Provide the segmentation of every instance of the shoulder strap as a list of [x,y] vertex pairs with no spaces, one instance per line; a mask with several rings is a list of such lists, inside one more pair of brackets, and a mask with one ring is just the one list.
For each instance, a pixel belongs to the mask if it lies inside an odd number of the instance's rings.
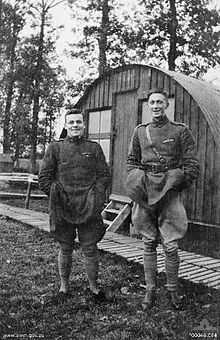
[[153,144],[149,129],[149,125],[147,125],[146,128],[146,132],[147,138],[152,149],[154,153],[158,158],[161,164],[162,162],[162,164],[166,163],[166,159],[162,156]]

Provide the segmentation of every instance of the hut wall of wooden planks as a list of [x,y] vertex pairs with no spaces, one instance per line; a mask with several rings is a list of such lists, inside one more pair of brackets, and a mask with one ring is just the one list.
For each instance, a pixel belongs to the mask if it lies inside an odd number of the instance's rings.
[[163,70],[149,66],[135,64],[121,67],[112,70],[95,80],[87,89],[76,105],[85,111],[87,122],[87,137],[98,141],[102,145],[112,170],[112,184],[111,193],[125,195],[126,191],[124,185],[126,174],[126,161],[129,143],[134,127],[146,119],[146,94],[150,88],[157,86],[165,88],[169,95],[172,109],[171,119],[188,124],[195,138],[201,170],[201,175],[192,188],[183,194],[189,218],[194,222],[211,225],[220,225],[220,125],[220,91],[214,88],[211,84],[178,73]]

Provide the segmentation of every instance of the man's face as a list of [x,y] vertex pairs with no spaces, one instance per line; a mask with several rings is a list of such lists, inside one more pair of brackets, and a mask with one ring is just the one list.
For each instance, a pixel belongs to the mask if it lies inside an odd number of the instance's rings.
[[80,112],[78,115],[78,113],[76,114],[70,114],[66,116],[65,120],[65,127],[67,131],[67,136],[70,137],[79,137],[83,135],[85,127],[83,120],[83,116]]
[[149,107],[153,118],[157,118],[164,115],[165,113],[165,111],[168,106],[168,102],[166,97],[161,93],[155,93],[151,94],[148,100],[148,105]]

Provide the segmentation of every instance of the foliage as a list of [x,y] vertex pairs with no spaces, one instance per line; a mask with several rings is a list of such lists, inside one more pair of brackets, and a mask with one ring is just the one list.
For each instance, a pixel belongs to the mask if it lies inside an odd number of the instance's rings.
[[[208,68],[213,67],[220,62],[220,32],[219,28],[220,22],[220,13],[209,6],[210,0],[197,0],[193,1],[187,0],[155,0],[151,1],[145,0],[137,0],[129,10],[126,10],[125,4],[119,0],[109,0],[109,20],[107,24],[107,44],[106,48],[107,68],[117,67],[129,63],[143,63],[164,68],[168,68],[168,61],[171,51],[171,40],[175,38],[174,50],[172,55],[174,66],[177,70],[200,78],[207,70]],[[73,58],[80,58],[83,60],[82,71],[79,75],[79,84],[74,81],[73,86],[77,94],[81,88],[83,83],[89,84],[91,79],[95,79],[98,74],[99,39],[102,28],[101,23],[101,13],[103,1],[99,0],[92,0],[85,2],[81,0],[77,0],[71,3],[74,19],[78,28],[74,28],[74,33],[78,34],[79,38],[75,43],[71,45]],[[171,10],[171,3],[175,8],[176,12]]]
[[[187,0],[175,0],[176,11],[177,29],[176,66],[179,71],[196,76],[201,76],[208,68],[213,67],[220,62],[219,50],[220,48],[220,32],[219,28],[220,22],[220,13],[215,9],[209,8],[210,0],[197,0],[193,1]],[[140,0],[140,4],[144,4],[145,8],[143,19],[140,26],[139,34],[141,39],[135,41],[145,41],[146,45],[145,49],[149,59],[156,55],[160,63],[164,60],[167,60],[171,27],[170,4],[171,1],[165,1],[153,0],[155,1]],[[144,50],[137,43],[137,47],[142,51]]]
[[[8,146],[5,152],[9,150],[13,154],[15,159],[24,155],[28,156],[27,150],[30,153],[30,145],[33,144],[34,136],[36,134],[36,151],[39,146],[42,153],[45,149],[45,145],[53,138],[53,126],[55,118],[59,114],[64,98],[65,83],[64,72],[57,60],[55,49],[54,28],[51,27],[50,16],[45,16],[43,41],[40,41],[40,32],[39,23],[41,23],[39,12],[42,5],[47,5],[46,1],[37,3],[29,0],[22,8],[23,0],[16,0],[15,3],[20,5],[18,13],[4,1],[2,28],[6,33],[7,39],[2,40],[2,53],[5,57],[5,66],[2,73],[3,82],[1,83],[0,96],[2,106],[6,110],[8,102],[7,116],[6,113],[3,118],[3,122],[7,129],[7,133],[4,134],[4,140],[8,141]],[[11,53],[9,41],[12,23],[4,17],[9,18],[9,11],[12,18],[14,12],[22,21],[22,25],[19,32],[23,34],[22,30],[28,22],[30,29],[29,35],[27,32],[16,39],[16,45],[13,51],[13,63],[7,67],[8,59]],[[39,118],[39,125],[33,126],[33,108],[37,98],[38,107],[35,111],[35,117]],[[51,7],[59,2],[49,1]],[[9,83],[11,91],[9,97],[7,89]],[[39,49],[41,55],[39,60]],[[20,14],[22,10],[23,15]]]

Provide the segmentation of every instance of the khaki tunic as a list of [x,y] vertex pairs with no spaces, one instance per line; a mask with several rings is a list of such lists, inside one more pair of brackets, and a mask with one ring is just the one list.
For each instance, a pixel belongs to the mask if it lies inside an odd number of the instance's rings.
[[[160,201],[169,190],[173,189],[179,192],[191,185],[193,181],[198,177],[199,171],[199,167],[197,159],[194,140],[190,131],[185,124],[169,121],[166,116],[162,125],[158,126],[153,123],[140,125],[135,128],[131,141],[128,154],[127,165],[128,172],[127,187],[129,197],[138,203],[145,205],[152,205]],[[166,163],[168,170],[156,173],[144,170],[146,165],[160,165],[160,161],[154,152],[152,147],[155,147]],[[152,146],[147,137],[146,128],[148,124],[152,142]]]
[[[132,214],[132,220],[137,233],[141,233],[144,239],[150,242],[157,239],[159,233],[163,243],[166,247],[173,250],[177,248],[176,240],[182,238],[187,230],[187,216],[183,205],[179,197],[179,193],[184,189],[189,187],[198,176],[199,172],[199,166],[196,156],[194,140],[190,131],[186,125],[180,123],[172,122],[165,116],[160,125],[152,123],[139,125],[135,129],[131,141],[128,154],[127,165],[128,172],[127,183],[127,191],[128,195],[134,202]],[[153,165],[156,169],[162,167],[162,171],[149,171]],[[148,125],[151,141],[147,137],[146,129]],[[163,162],[161,163],[161,156]]]
[[93,218],[99,217],[103,208],[105,199],[105,192],[110,180],[109,170],[101,147],[98,143],[83,138],[77,139],[72,139],[67,137],[62,141],[54,142],[49,145],[46,151],[42,164],[39,176],[39,183],[40,187],[50,198],[50,222],[52,228],[65,223],[78,224],[82,224]]

